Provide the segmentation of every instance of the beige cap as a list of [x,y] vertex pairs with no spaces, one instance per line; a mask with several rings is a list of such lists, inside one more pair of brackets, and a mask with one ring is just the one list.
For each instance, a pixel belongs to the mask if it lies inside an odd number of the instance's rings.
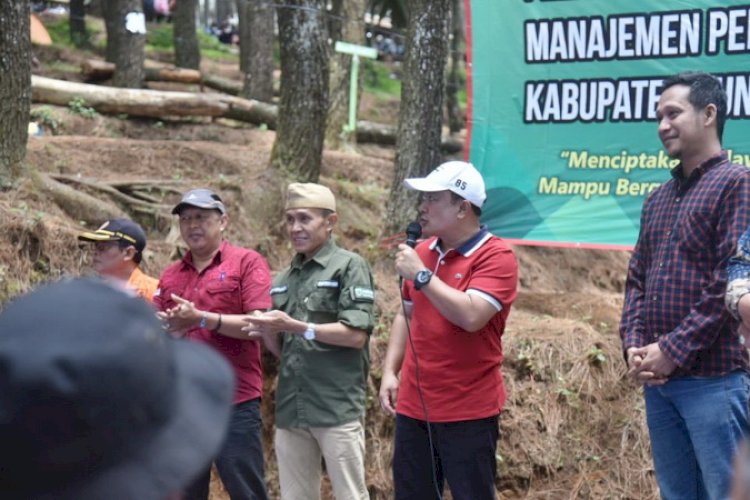
[[312,208],[327,209],[336,212],[336,204],[334,196],[330,189],[319,184],[313,183],[292,183],[288,186],[285,210],[297,208]]

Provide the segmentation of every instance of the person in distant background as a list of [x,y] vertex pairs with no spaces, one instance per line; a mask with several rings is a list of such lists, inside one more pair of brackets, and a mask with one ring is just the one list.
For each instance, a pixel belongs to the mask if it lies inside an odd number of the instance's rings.
[[239,40],[239,35],[237,30],[235,26],[230,19],[226,19],[221,25],[218,31],[217,37],[220,42],[224,44],[237,44]]
[[143,3],[143,11],[147,22],[153,22],[155,19],[155,15],[156,15],[154,7],[154,0],[143,0],[142,5]]
[[153,0],[155,16],[156,21],[159,22],[163,21],[168,22],[170,21],[170,0]]
[[79,240],[92,243],[92,261],[93,269],[102,277],[113,280],[126,286],[147,301],[151,301],[157,288],[158,280],[143,273],[139,266],[142,260],[144,250],[146,246],[146,236],[140,225],[128,219],[118,218],[107,221],[95,231],[82,233],[78,236]]
[[731,487],[729,500],[750,500],[750,444],[746,440],[739,448],[735,457]]

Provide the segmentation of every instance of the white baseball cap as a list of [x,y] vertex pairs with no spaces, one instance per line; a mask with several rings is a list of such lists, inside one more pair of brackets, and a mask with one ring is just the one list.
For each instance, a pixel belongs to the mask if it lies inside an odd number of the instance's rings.
[[405,187],[422,192],[450,191],[467,200],[477,207],[481,208],[486,198],[485,186],[482,176],[472,164],[461,161],[449,161],[438,166],[424,178],[409,178],[404,180]]

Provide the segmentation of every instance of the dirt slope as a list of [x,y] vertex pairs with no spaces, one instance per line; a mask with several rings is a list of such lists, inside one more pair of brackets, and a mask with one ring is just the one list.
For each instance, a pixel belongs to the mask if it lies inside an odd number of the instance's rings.
[[[640,394],[624,380],[617,328],[627,257],[626,253],[523,247],[516,248],[521,270],[521,292],[512,312],[504,342],[507,357],[503,368],[510,395],[502,420],[498,486],[500,498],[655,498]],[[58,132],[75,134],[31,138],[28,150],[28,164],[35,171],[64,176],[74,186],[76,179],[98,184],[146,181],[152,185],[151,196],[168,208],[178,199],[179,192],[194,186],[211,186],[227,198],[232,220],[228,238],[264,253],[275,271],[284,266],[291,254],[280,227],[280,188],[273,172],[266,168],[274,133],[225,123],[132,121],[98,116],[88,120],[59,107],[49,109],[60,121]],[[391,498],[389,461],[392,450],[392,421],[379,412],[375,397],[390,321],[398,305],[396,281],[391,262],[391,251],[378,230],[393,166],[392,150],[365,146],[357,153],[325,152],[322,182],[332,187],[341,201],[341,224],[337,233],[344,245],[361,253],[374,264],[381,321],[372,341],[371,407],[367,414],[368,478],[373,498]],[[0,298],[4,299],[43,280],[86,271],[86,262],[73,236],[84,226],[53,201],[38,182],[29,179],[15,191],[0,194],[0,222],[7,237],[0,242]],[[145,269],[155,274],[177,255],[179,241],[172,225],[129,212],[147,226],[150,240]],[[268,474],[272,492],[277,488],[271,443],[274,361],[266,359],[267,382],[264,412],[266,417]],[[107,200],[102,192],[77,185],[83,191]],[[223,496],[215,484],[217,499]]]
[[[639,389],[626,382],[617,332],[627,258],[627,253],[564,249],[516,247],[520,267],[520,293],[503,340],[506,358],[503,368],[510,397],[502,417],[497,488],[500,498],[566,499],[571,498],[657,498]],[[281,181],[266,167],[275,134],[230,121],[188,120],[135,120],[124,117],[83,116],[66,108],[34,105],[44,136],[30,138],[28,149],[29,177],[14,191],[0,193],[0,264],[0,303],[42,281],[88,272],[86,259],[75,238],[76,232],[97,222],[82,223],[80,214],[54,196],[38,174],[47,174],[141,221],[150,236],[144,268],[155,275],[180,253],[178,233],[168,211],[183,190],[204,185],[220,191],[230,208],[229,240],[261,251],[276,272],[285,265],[292,254],[281,230]],[[394,423],[379,410],[376,395],[390,321],[399,304],[389,236],[380,233],[383,208],[392,177],[394,152],[384,147],[362,146],[355,152],[325,152],[321,180],[338,194],[341,221],[337,233],[343,245],[364,255],[373,264],[378,290],[379,324],[372,338],[371,402],[367,415],[367,454],[368,482],[373,500],[391,498],[390,462]],[[275,497],[278,485],[271,441],[275,361],[265,358],[266,381],[264,406],[268,482]],[[156,212],[141,211],[106,189],[127,185]],[[45,69],[50,61],[77,64],[83,56],[54,48],[38,55]],[[395,116],[393,106],[365,98],[365,106],[378,106],[373,114]],[[46,76],[73,78],[69,69],[47,69]],[[212,497],[225,498],[218,483],[214,483]],[[331,498],[328,484],[323,484],[324,498]],[[225,75],[232,70],[210,68]]]

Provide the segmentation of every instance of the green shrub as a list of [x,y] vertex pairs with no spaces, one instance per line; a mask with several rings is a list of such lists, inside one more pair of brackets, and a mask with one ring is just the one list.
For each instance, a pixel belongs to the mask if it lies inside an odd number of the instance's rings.
[[86,118],[94,118],[98,114],[95,109],[86,105],[86,101],[81,97],[74,97],[68,104],[70,110],[74,113]]

